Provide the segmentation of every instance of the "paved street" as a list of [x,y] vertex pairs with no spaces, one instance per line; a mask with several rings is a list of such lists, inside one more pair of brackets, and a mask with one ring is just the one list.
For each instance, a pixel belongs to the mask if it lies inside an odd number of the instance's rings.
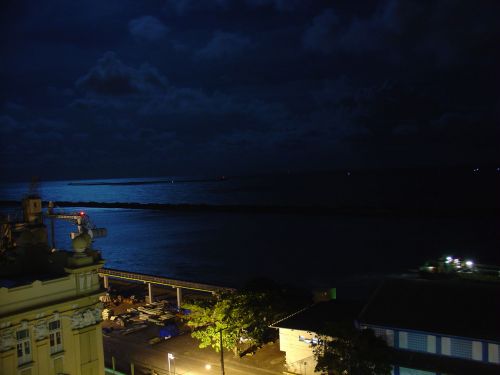
[[[112,368],[112,357],[115,357],[115,369],[130,375],[130,363],[134,363],[136,375],[151,375],[151,369],[159,375],[168,375],[167,353],[173,354],[175,359],[171,360],[171,375],[175,373],[179,375],[200,375],[221,374],[220,354],[210,348],[200,349],[198,340],[192,339],[189,333],[160,342],[154,345],[149,344],[150,339],[159,336],[160,327],[149,323],[147,328],[127,335],[120,334],[121,328],[116,323],[104,320],[103,327],[113,327],[114,331],[104,335],[104,349],[107,368]],[[255,355],[235,358],[232,352],[224,351],[225,375],[233,375],[251,374],[262,375],[283,374],[284,353],[279,352],[279,343],[271,343],[258,350]],[[161,287],[153,287],[155,298],[166,299],[172,304],[176,303],[175,291]],[[133,304],[123,303],[112,307],[114,314],[126,313],[128,308],[140,306],[144,303]],[[137,285],[124,283],[113,280],[113,286],[121,291],[116,294],[123,293],[123,290],[137,288]],[[183,294],[185,299],[194,298],[210,298],[210,295],[189,291]],[[204,368],[208,363],[212,367],[209,369]]]
[[[171,353],[175,358],[170,361],[171,372],[180,375],[197,375],[220,374],[220,354],[210,349],[199,349],[197,341],[191,338],[189,334],[170,339],[152,346],[148,344],[146,337],[157,327],[149,327],[144,331],[129,335],[112,334],[104,337],[104,348],[106,360],[106,367],[111,368],[111,357],[115,356],[116,369],[126,373],[130,373],[130,362],[134,363],[136,374],[151,374],[151,369],[160,375],[168,375],[168,365],[167,354]],[[279,352],[279,345],[275,343],[266,345],[253,356],[241,358],[235,358],[231,352],[224,352],[225,374],[230,375],[255,374],[260,375],[283,374],[284,355]],[[208,363],[212,367],[209,369],[204,368]]]

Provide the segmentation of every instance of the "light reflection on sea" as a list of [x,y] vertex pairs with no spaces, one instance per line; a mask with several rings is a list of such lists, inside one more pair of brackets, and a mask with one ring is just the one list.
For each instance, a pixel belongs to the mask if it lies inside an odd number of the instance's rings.
[[[108,229],[108,236],[95,241],[95,247],[102,250],[107,267],[184,279],[229,284],[240,284],[253,277],[266,277],[293,284],[330,286],[348,279],[403,273],[416,268],[425,260],[447,254],[467,256],[480,261],[498,263],[499,219],[436,218],[432,219],[407,218],[281,215],[275,214],[173,213],[158,211],[91,208],[86,210],[95,223]],[[64,248],[70,247],[69,231],[74,230],[69,223],[57,222],[57,246]]]
[[[500,263],[500,222],[497,216],[404,216],[319,215],[195,212],[84,208],[95,223],[108,229],[108,237],[96,240],[95,246],[102,250],[108,267],[194,280],[232,284],[240,284],[253,277],[262,276],[297,284],[333,286],[341,280],[369,278],[373,276],[406,272],[417,267],[425,260],[447,254],[470,257],[484,263]],[[338,207],[460,208],[476,207],[499,208],[498,190],[499,180],[497,175],[476,176],[465,173],[416,175],[408,174],[400,176],[366,174],[362,175],[337,173],[328,175],[296,175],[229,178],[223,181],[213,179],[205,181],[174,177],[143,179],[88,180],[79,182],[108,182],[108,185],[68,185],[74,181],[42,182],[38,188],[44,200],[71,201],[161,203],[291,205],[326,205]],[[28,183],[0,184],[0,199],[19,200],[28,192]],[[70,248],[69,233],[74,229],[70,223],[58,222],[56,244],[62,248]],[[166,181],[162,183],[117,185],[115,183]],[[65,208],[61,211],[77,211],[79,208]]]

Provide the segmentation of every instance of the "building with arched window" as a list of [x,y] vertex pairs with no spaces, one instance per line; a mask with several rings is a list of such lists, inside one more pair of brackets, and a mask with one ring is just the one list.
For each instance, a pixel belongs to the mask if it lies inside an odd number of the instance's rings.
[[2,247],[0,255],[0,375],[39,375],[54,374],[95,375],[104,373],[104,361],[101,325],[101,308],[99,298],[103,293],[99,280],[97,271],[104,263],[98,251],[92,249],[88,246],[70,251],[57,251],[48,247],[46,228],[43,222],[41,200],[38,196],[30,196],[23,201],[24,214],[22,221],[0,219],[2,231]]

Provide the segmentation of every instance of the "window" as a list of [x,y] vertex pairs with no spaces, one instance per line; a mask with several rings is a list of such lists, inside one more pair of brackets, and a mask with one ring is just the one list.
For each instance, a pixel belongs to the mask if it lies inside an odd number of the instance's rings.
[[392,330],[379,328],[373,327],[362,327],[364,328],[368,328],[373,330],[375,335],[385,340],[389,346],[393,347],[394,345],[394,331]]
[[427,352],[430,353],[437,353],[437,341],[436,336],[432,335],[427,335]]
[[496,344],[490,343],[488,343],[488,361],[492,363],[500,363],[500,346]]
[[91,289],[92,285],[92,273],[87,273],[86,276],[86,283],[87,289]]
[[31,345],[29,333],[29,329],[19,330],[16,334],[17,340],[17,349],[18,365],[21,365],[30,362],[32,358],[31,349]]
[[408,332],[407,344],[407,348],[410,350],[425,352],[427,351],[427,335],[413,332]]
[[85,278],[84,274],[79,274],[79,290],[81,291],[85,290]]
[[308,344],[312,343],[311,342],[311,339],[309,338],[305,338],[305,337],[301,335],[300,337],[299,335],[299,341],[304,342]]
[[469,359],[472,359],[472,341],[455,338],[450,338],[450,352],[451,356]]
[[307,343],[307,344],[316,345],[320,343],[320,341],[317,337],[307,338],[303,337],[305,336],[299,336],[299,341]]
[[59,352],[62,350],[62,338],[61,331],[60,320],[56,320],[56,321],[49,322],[49,334],[50,348],[50,352],[51,354]]
[[91,289],[92,285],[92,273],[82,273],[78,275],[79,286],[79,290],[82,291],[86,291]]
[[431,372],[415,369],[410,368],[400,367],[399,370],[400,375],[433,375],[437,374],[435,372]]

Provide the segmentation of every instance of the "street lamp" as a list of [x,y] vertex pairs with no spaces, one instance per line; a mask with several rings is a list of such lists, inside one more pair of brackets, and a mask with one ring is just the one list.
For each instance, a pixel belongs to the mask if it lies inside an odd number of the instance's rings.
[[221,363],[221,369],[222,375],[225,375],[224,363],[223,348],[223,337],[222,333],[223,329],[220,329],[219,334],[220,332],[220,345]]
[[168,367],[169,375],[171,375],[171,359],[173,362],[173,375],[175,375],[175,358],[173,354],[172,353],[168,353],[167,357],[168,361]]

